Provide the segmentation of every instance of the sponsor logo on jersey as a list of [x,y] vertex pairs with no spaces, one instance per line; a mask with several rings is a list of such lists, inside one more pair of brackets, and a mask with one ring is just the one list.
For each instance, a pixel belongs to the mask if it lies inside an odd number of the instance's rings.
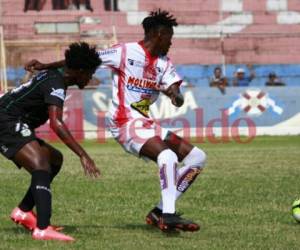
[[151,103],[150,99],[143,99],[137,102],[131,103],[131,107],[139,112],[146,117],[149,117],[149,108]]
[[108,50],[103,50],[98,52],[99,56],[101,56],[113,54],[117,53],[117,49],[106,49]]
[[49,72],[45,71],[41,71],[41,73],[40,71],[36,77],[36,81],[37,79],[38,81],[42,79],[43,77],[47,76],[47,73]]
[[151,94],[159,91],[159,84],[156,82],[148,79],[144,79],[136,78],[131,76],[128,78],[127,85],[127,89],[130,90],[138,92],[147,94]]
[[16,122],[15,130],[16,132],[20,132],[20,133],[23,137],[27,137],[31,135],[32,133],[28,125],[29,124],[19,122],[17,124]]
[[145,65],[145,63],[140,61],[135,60],[128,58],[127,60],[129,65],[137,67],[139,67],[143,68]]
[[20,131],[20,132],[23,137],[27,137],[31,135],[32,134],[30,129],[29,128],[25,128]]
[[8,149],[5,145],[1,145],[1,149],[3,153],[5,153],[9,150]]
[[52,93],[51,91],[50,95],[55,96],[59,98],[64,101],[65,100],[65,96],[64,89],[56,89],[52,88]]
[[156,66],[156,70],[160,73],[164,72],[163,71],[163,68],[161,67]]
[[29,81],[25,83],[20,85],[20,86],[17,87],[12,90],[11,91],[12,94],[15,94],[21,91],[26,88],[29,88],[30,87],[32,83],[32,79],[29,80]]

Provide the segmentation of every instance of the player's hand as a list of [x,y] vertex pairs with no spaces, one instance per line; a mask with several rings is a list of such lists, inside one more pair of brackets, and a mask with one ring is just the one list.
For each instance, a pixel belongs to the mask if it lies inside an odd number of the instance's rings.
[[98,178],[100,176],[100,172],[98,168],[96,166],[94,162],[87,154],[83,154],[80,158],[81,163],[83,167],[86,176],[87,175],[88,175],[93,178]]
[[182,94],[180,93],[176,94],[178,95],[172,96],[171,101],[173,105],[177,107],[181,107],[182,106],[184,102],[184,98]]
[[24,68],[25,70],[30,72],[34,72],[34,70],[41,70],[46,69],[46,65],[42,63],[35,59],[32,60],[26,63]]

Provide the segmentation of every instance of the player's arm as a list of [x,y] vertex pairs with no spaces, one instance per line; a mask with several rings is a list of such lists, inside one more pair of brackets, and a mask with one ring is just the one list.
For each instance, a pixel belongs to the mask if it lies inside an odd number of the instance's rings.
[[[119,45],[118,46],[114,46],[114,47],[99,51],[99,56],[102,62],[101,66],[108,66],[113,68],[114,69],[119,69],[123,51],[125,47],[126,46]],[[41,70],[57,68],[64,67],[65,65],[65,60],[58,61],[49,63],[42,63],[39,61],[35,59],[33,59],[25,64],[24,69],[28,71],[32,72],[35,70]]]
[[71,134],[64,122],[63,123],[62,114],[63,113],[62,108],[61,108],[55,105],[49,105],[48,110],[49,114],[50,126],[53,130],[64,143],[75,153],[79,156],[86,175],[88,174],[92,177],[98,177],[100,174],[100,172],[96,167],[94,162],[82,147],[79,145]]
[[180,107],[182,106],[184,102],[184,98],[180,91],[180,87],[181,81],[177,82],[168,87],[167,89],[162,91],[162,92],[170,98],[172,102],[172,104],[176,106],[176,107]]
[[65,64],[65,60],[58,61],[49,63],[42,63],[39,61],[35,59],[32,60],[25,64],[25,70],[32,72],[35,70],[39,70],[50,69],[63,67]]

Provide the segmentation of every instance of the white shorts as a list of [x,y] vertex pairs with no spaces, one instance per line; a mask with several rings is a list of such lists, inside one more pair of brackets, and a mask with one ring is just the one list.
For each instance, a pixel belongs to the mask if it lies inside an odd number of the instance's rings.
[[160,137],[163,141],[165,139],[169,131],[169,130],[163,128],[157,123],[151,119],[143,118],[135,118],[137,119],[132,119],[127,122],[120,127],[117,127],[115,123],[112,119],[109,119],[109,128],[114,138],[126,151],[140,157],[139,153],[142,147],[148,140],[156,136]]

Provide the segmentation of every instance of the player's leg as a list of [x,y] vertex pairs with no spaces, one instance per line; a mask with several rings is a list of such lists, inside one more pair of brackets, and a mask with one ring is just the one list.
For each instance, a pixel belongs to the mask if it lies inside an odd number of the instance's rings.
[[169,149],[166,143],[162,141],[160,137],[156,136],[147,140],[146,142],[142,147],[140,151],[140,156],[145,156],[151,159],[157,163],[159,168],[161,187],[161,191],[163,203],[162,209],[163,213],[170,214],[175,213],[176,189],[177,167],[178,160],[176,155],[173,151]]
[[50,239],[63,240],[68,241],[73,240],[73,238],[57,232],[50,226],[51,208],[51,191],[50,187],[51,177],[51,170],[49,157],[41,146],[38,141],[35,140],[28,143],[21,148],[15,155],[13,160],[17,164],[21,166],[27,170],[32,175],[31,184],[31,191],[33,196],[34,204],[36,205],[37,215],[37,226],[34,230],[33,234],[33,238],[38,239],[44,239],[42,240]]
[[206,161],[206,156],[205,152],[198,148],[199,147],[194,146],[187,141],[182,138],[171,132],[170,132],[168,136],[165,141],[169,148],[173,150],[176,154],[178,156],[179,162],[183,162],[184,166],[178,169],[177,190],[176,198],[179,198],[192,184],[198,176],[202,171],[205,165]]
[[47,157],[43,152],[38,142],[35,140],[28,143],[21,148],[15,155],[13,159],[15,163],[24,168],[31,174],[31,190],[33,197],[34,202],[37,208],[38,223],[38,227],[42,229],[46,228],[50,224],[51,210],[51,202],[50,179],[50,164]]
[[[59,172],[61,168],[63,161],[63,157],[62,153],[50,145],[41,140],[38,140],[43,152],[46,157],[50,162],[50,182],[52,182],[55,177]],[[34,206],[35,205],[33,196],[31,191],[31,187],[30,186],[24,197],[20,203],[18,207],[23,211],[26,212],[32,211],[32,210]]]
[[[179,161],[184,163],[184,166],[177,171],[178,176],[177,179],[177,184],[176,199],[180,197],[191,185],[202,170],[204,166],[206,156],[204,152],[178,136],[173,133],[169,133],[165,141],[168,147],[174,151],[178,157]],[[150,224],[157,225],[161,219],[162,215],[163,200],[161,200],[159,204],[153,209],[149,213],[146,218],[147,223]],[[191,221],[180,218],[182,224],[178,223],[177,227],[183,230],[191,231],[195,231],[199,229],[199,225]]]

